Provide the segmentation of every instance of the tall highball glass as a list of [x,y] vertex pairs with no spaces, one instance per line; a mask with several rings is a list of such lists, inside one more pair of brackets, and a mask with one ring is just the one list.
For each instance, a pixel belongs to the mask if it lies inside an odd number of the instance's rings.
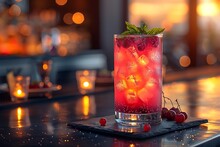
[[139,126],[147,123],[152,124],[159,124],[161,121],[162,94],[162,66],[163,34],[153,35],[119,35],[115,34],[114,37],[114,88],[115,118],[117,122],[123,125],[132,126]]

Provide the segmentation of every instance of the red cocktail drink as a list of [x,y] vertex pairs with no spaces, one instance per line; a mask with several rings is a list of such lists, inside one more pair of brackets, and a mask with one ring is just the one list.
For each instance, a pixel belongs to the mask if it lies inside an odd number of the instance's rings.
[[116,121],[122,124],[131,125],[137,125],[145,123],[155,124],[160,123],[161,119],[161,107],[162,103],[161,99],[162,93],[162,33],[157,35],[114,35],[114,77],[115,107],[115,113]]

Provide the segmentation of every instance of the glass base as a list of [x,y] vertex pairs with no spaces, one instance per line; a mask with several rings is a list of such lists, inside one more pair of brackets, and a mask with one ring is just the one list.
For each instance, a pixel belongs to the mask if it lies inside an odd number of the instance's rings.
[[161,113],[159,112],[155,113],[141,114],[124,113],[115,111],[115,118],[116,122],[122,125],[129,126],[141,126],[147,123],[153,125],[160,124],[161,122]]

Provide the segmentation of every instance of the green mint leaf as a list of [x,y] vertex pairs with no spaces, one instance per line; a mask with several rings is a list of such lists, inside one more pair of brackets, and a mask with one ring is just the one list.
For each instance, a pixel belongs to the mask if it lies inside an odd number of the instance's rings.
[[141,27],[141,29],[143,33],[147,31],[148,28],[146,24],[144,23],[142,23],[140,29]]
[[163,28],[151,28],[153,29],[146,30],[145,33],[149,35],[155,35],[161,33],[166,29]]
[[126,22],[127,30],[128,30],[132,32],[140,33],[139,29],[134,25],[129,23],[130,22]]
[[152,35],[156,35],[161,33],[166,29],[164,28],[156,28],[148,29],[148,26],[144,23],[141,24],[140,27],[138,27],[126,21],[125,23],[126,25],[127,30],[122,33],[122,35],[127,35],[131,34],[129,35],[141,34]]
[[124,35],[128,35],[131,34],[130,31],[127,30],[122,33],[120,34]]

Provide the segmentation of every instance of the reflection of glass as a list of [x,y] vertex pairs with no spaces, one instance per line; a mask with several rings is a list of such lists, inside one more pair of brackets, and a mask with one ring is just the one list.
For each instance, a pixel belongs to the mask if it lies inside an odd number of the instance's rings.
[[17,76],[17,78],[16,76],[13,83],[14,84],[10,86],[10,93],[11,99],[12,101],[27,100],[29,92],[30,77],[21,76]]
[[11,110],[10,114],[9,123],[9,127],[12,128],[18,128],[27,127],[31,125],[29,114],[29,110],[30,109],[26,108],[19,107],[16,109]]
[[161,122],[161,108],[162,100],[161,102],[162,82],[162,34],[157,35],[114,35],[114,81],[115,103],[115,113],[116,121],[122,124],[134,126],[139,125],[145,123],[156,124]]
[[83,116],[84,118],[88,118],[89,116],[97,114],[96,113],[96,105],[94,96],[92,96],[84,95],[82,98],[77,101],[76,108],[76,114],[80,116]]
[[38,64],[38,69],[41,79],[40,86],[43,87],[51,87],[52,85],[52,83],[50,81],[50,74],[52,65],[52,61],[50,60],[45,60],[39,63]]
[[79,89],[80,93],[85,94],[89,92],[95,91],[94,90],[95,86],[96,72],[95,70],[84,70],[82,71],[78,71],[76,72],[76,76],[78,87],[78,91]]

